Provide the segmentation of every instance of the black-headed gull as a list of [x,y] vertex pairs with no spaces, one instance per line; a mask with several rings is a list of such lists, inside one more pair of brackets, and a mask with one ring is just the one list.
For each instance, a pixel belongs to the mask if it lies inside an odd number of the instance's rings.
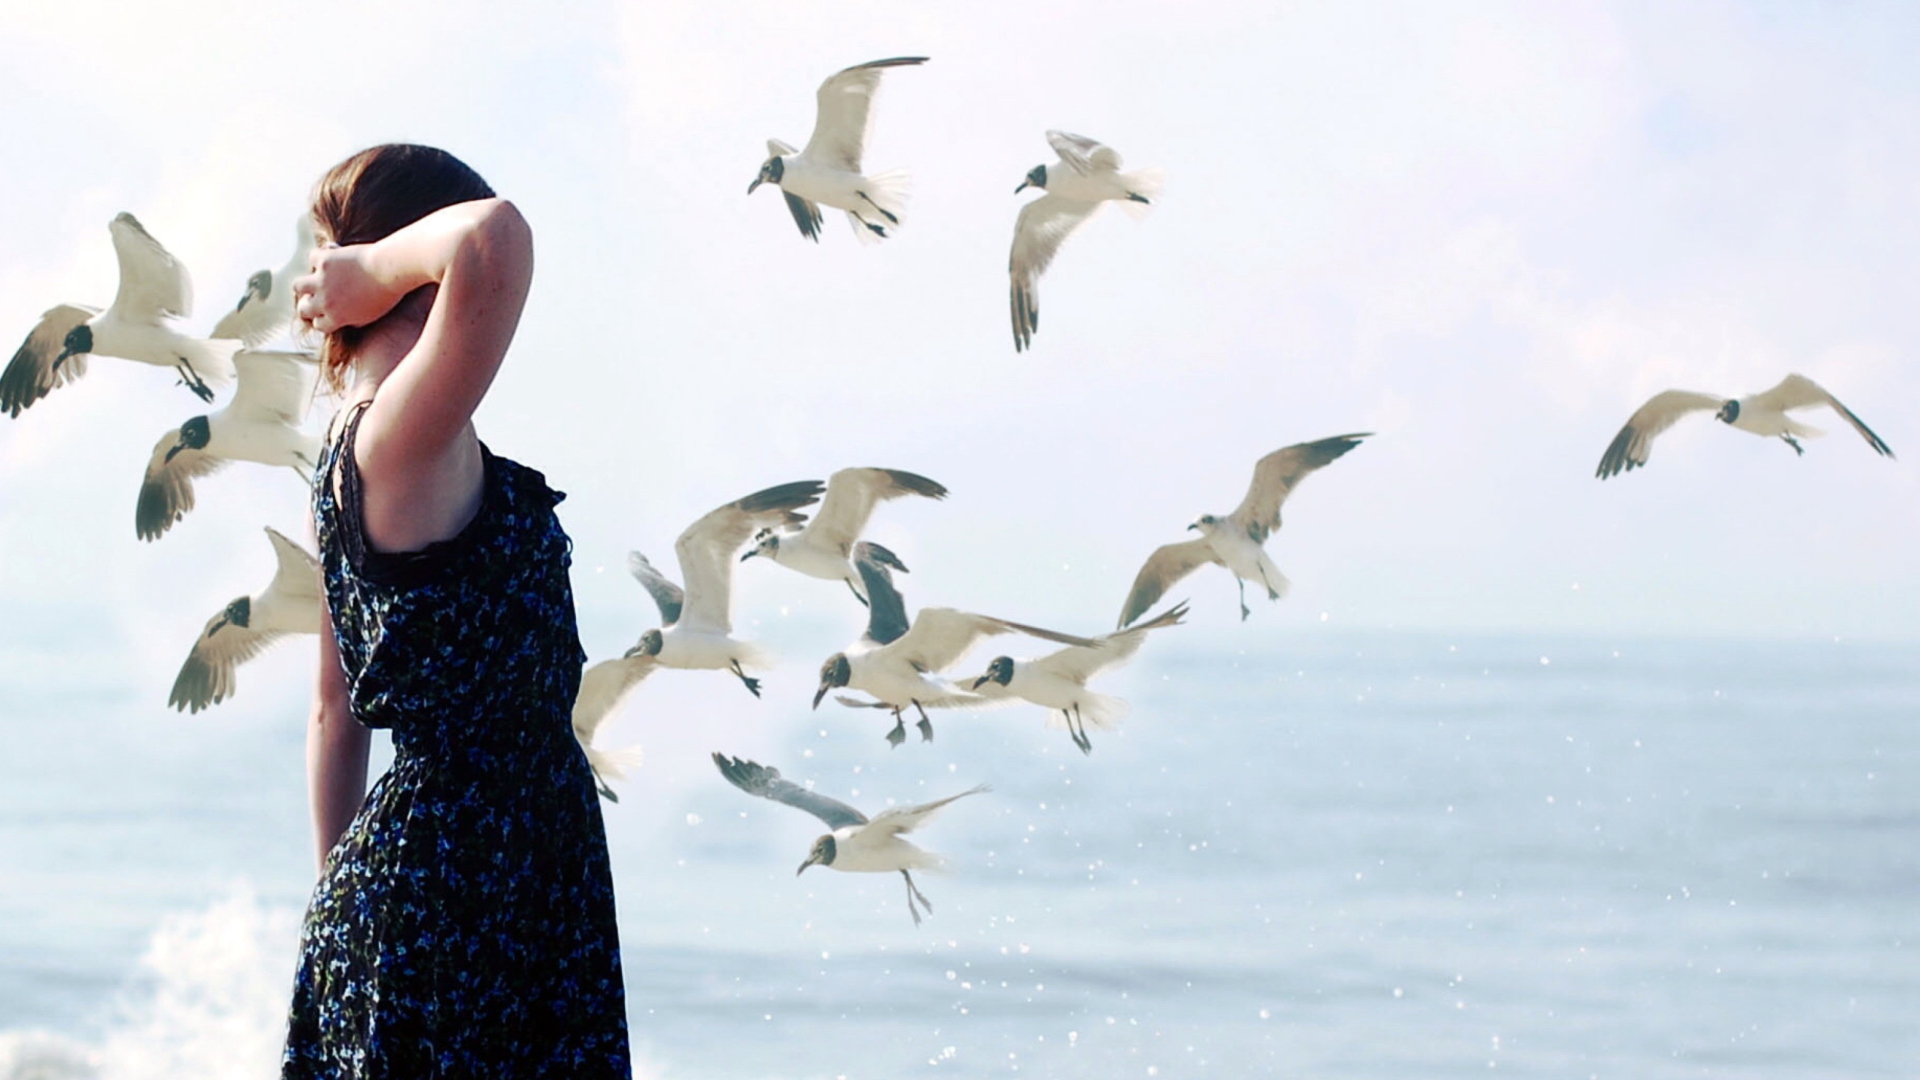
[[310,216],[302,213],[296,223],[296,246],[287,263],[278,271],[263,269],[250,276],[236,306],[217,322],[210,336],[216,339],[238,339],[251,348],[265,344],[291,331],[294,312],[292,280],[309,272],[309,259],[315,243]]
[[314,356],[301,352],[243,350],[233,357],[238,377],[236,393],[223,409],[188,419],[157,442],[145,472],[136,508],[136,533],[143,540],[157,539],[194,507],[193,479],[213,473],[234,460],[289,467],[306,482],[312,479],[320,447],[320,436],[300,430],[311,400],[318,370]]
[[1877,453],[1893,458],[1893,451],[1847,407],[1810,379],[1798,374],[1791,374],[1769,390],[1736,399],[1689,391],[1670,390],[1654,395],[1631,416],[1604,453],[1595,475],[1602,480],[1646,464],[1653,440],[1688,413],[1717,409],[1716,418],[1736,429],[1765,437],[1779,437],[1799,454],[1805,453],[1797,439],[1817,437],[1825,432],[1794,420],[1785,414],[1791,410],[1827,405],[1853,426]]
[[632,689],[645,679],[658,665],[653,657],[641,655],[605,660],[584,669],[571,716],[572,729],[589,762],[599,793],[609,801],[618,802],[618,797],[609,785],[609,781],[623,779],[628,769],[638,767],[643,759],[642,748],[636,745],[613,750],[599,748],[595,742],[598,731]]
[[857,237],[865,241],[887,237],[900,224],[909,184],[906,170],[894,170],[870,176],[862,174],[862,156],[871,128],[873,98],[885,69],[923,64],[928,57],[900,57],[873,61],[844,69],[827,79],[818,89],[816,123],[807,147],[799,151],[777,139],[768,140],[769,157],[748,189],[749,195],[764,182],[779,187],[802,235],[817,242],[822,219],[819,204],[845,210]]
[[[943,485],[922,476],[902,470],[879,468],[849,468],[836,471],[828,479],[825,496],[815,517],[797,531],[766,530],[756,538],[755,545],[742,556],[742,562],[757,555],[815,578],[845,581],[856,597],[867,602],[852,560],[876,503],[913,494],[941,500],[949,493]],[[907,570],[894,554],[878,544],[867,542],[863,550],[897,570]]]
[[[1139,650],[1149,631],[1180,624],[1188,608],[1183,601],[1160,615],[1129,628],[1092,639],[1093,646],[1069,646],[1037,659],[1020,660],[1004,655],[991,660],[984,674],[964,684],[973,692],[991,698],[1009,695],[1049,709],[1049,727],[1062,726],[1084,754],[1092,751],[1087,729],[1112,730],[1125,716],[1129,707],[1123,699],[1089,690],[1087,683],[1093,676],[1128,662]],[[1051,722],[1055,710],[1060,714],[1060,725]]]
[[169,706],[195,713],[231,697],[236,690],[235,669],[287,634],[318,634],[321,624],[321,568],[316,558],[273,528],[265,528],[276,555],[276,571],[265,591],[237,598],[208,620],[181,668],[170,693]]
[[905,740],[903,714],[909,706],[917,710],[922,741],[931,741],[934,733],[925,709],[984,703],[984,699],[953,684],[941,675],[985,637],[1016,632],[1063,644],[1090,646],[1091,640],[1001,619],[947,608],[925,608],[909,623],[902,596],[893,585],[888,567],[870,558],[856,559],[869,602],[869,626],[857,642],[823,662],[813,705],[815,709],[830,690],[841,687],[863,692],[875,699],[871,704],[841,697],[842,703],[887,708],[897,721],[886,738],[895,747]]
[[210,340],[188,337],[173,328],[172,321],[192,314],[192,284],[186,268],[143,228],[132,214],[122,212],[109,225],[119,265],[119,289],[112,304],[102,312],[77,305],[62,305],[49,310],[0,375],[0,408],[15,416],[59,385],[83,374],[87,356],[113,356],[175,370],[184,384],[205,401],[213,401],[213,388],[233,380],[232,356],[242,344],[236,340]]
[[1256,582],[1267,590],[1270,600],[1279,600],[1290,585],[1264,551],[1264,543],[1281,525],[1280,507],[1305,477],[1345,454],[1371,433],[1356,433],[1292,445],[1273,452],[1258,461],[1249,490],[1239,506],[1225,517],[1205,514],[1187,528],[1201,532],[1200,538],[1159,547],[1148,559],[1135,578],[1117,625],[1124,628],[1145,613],[1171,586],[1202,565],[1213,562],[1231,570],[1239,587],[1242,620],[1251,614],[1245,602],[1245,582]]
[[1031,169],[1014,193],[1033,185],[1046,193],[1023,207],[1017,219],[1009,261],[1011,315],[1016,352],[1029,347],[1038,323],[1037,280],[1050,264],[1064,241],[1106,202],[1117,201],[1125,208],[1144,210],[1158,194],[1163,184],[1162,170],[1150,169],[1129,173],[1118,172],[1123,160],[1116,151],[1092,139],[1061,131],[1047,131],[1046,138],[1060,157],[1053,165],[1042,164]]
[[913,831],[946,806],[958,799],[992,790],[984,783],[949,797],[917,805],[889,807],[870,819],[856,808],[783,779],[777,769],[715,752],[711,757],[724,777],[742,791],[805,811],[820,819],[832,831],[817,838],[795,876],[818,864],[842,872],[900,873],[906,881],[909,908],[916,926],[921,923],[921,907],[930,915],[933,907],[914,885],[910,870],[943,868],[946,859],[900,838]]
[[732,638],[730,613],[731,578],[738,551],[758,529],[797,525],[807,517],[796,510],[816,502],[825,486],[819,481],[801,481],[771,487],[722,506],[696,520],[676,540],[675,549],[686,584],[685,591],[658,572],[639,551],[629,553],[629,571],[647,589],[660,610],[663,627],[646,631],[626,656],[653,656],[662,667],[692,670],[731,670],[754,696],[759,697],[759,680],[749,677],[743,669],[771,667],[771,659],[759,646]]

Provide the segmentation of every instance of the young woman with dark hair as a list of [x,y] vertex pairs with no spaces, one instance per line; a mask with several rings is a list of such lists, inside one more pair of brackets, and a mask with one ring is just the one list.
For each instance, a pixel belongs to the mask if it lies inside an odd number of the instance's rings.
[[[309,773],[321,877],[306,918],[282,1075],[287,1078],[631,1077],[610,868],[595,784],[569,724],[582,664],[567,573],[570,544],[552,510],[560,498],[539,473],[488,451],[470,420],[508,351],[532,279],[532,236],[524,218],[456,157],[428,147],[391,145],[368,149],[335,166],[318,184],[311,209],[319,242],[312,273],[294,283],[297,317],[325,337],[323,361],[330,384],[345,397],[321,457],[313,505],[327,594],[318,693],[309,731]],[[369,728],[392,729],[393,768],[366,792]]]

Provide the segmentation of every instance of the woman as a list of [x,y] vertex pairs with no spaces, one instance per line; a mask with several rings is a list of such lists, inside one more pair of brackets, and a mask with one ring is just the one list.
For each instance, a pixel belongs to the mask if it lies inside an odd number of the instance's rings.
[[[582,663],[567,572],[570,544],[552,512],[559,499],[539,473],[488,452],[470,421],[505,356],[531,283],[531,233],[518,212],[454,156],[424,146],[388,145],[365,150],[336,166],[318,183],[311,213],[321,248],[295,287],[297,318],[325,336],[321,360],[331,384],[346,394],[320,462],[313,505],[327,598],[317,701],[309,731],[309,776],[322,877],[305,920],[283,1077],[630,1077],[610,870],[595,786],[569,724]],[[392,729],[395,762],[364,798],[369,732],[374,726]]]

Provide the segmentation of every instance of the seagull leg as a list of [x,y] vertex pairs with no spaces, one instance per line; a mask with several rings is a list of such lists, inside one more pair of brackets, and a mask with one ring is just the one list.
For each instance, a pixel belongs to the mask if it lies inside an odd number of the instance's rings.
[[1128,192],[1128,200],[1150,205],[1150,200],[1146,197],[1137,193]]
[[730,660],[731,671],[738,677],[753,696],[760,698],[759,680],[746,676],[740,666],[738,659]]
[[912,881],[910,873],[903,868],[900,872],[905,880],[908,893],[910,910],[913,914],[916,926],[920,925],[921,920],[919,912],[915,908],[915,900],[917,899],[920,906],[924,907],[927,914],[932,914],[933,910],[931,904],[919,891]]
[[922,735],[922,742],[933,742],[933,729],[929,718],[924,708],[916,699],[913,703],[920,716],[917,727]]
[[1245,599],[1245,581],[1236,577],[1236,582],[1239,589],[1240,605],[1240,609],[1243,622],[1250,616],[1250,610],[1246,604]]
[[211,403],[214,399],[214,394],[210,387],[195,373],[191,365],[184,357],[180,357],[178,368],[181,374],[182,383],[204,402]]
[[895,749],[905,741],[905,732],[901,709],[894,709],[896,723],[894,727],[886,736],[886,741]]
[[617,795],[595,769],[592,774],[599,795],[611,802],[617,803],[619,800]]
[[898,225],[898,218],[893,214],[881,207],[876,203],[863,191],[857,193],[860,197],[871,205],[883,215],[891,224]]
[[1790,434],[1782,434],[1781,438],[1795,450],[1797,456],[1804,456],[1804,450],[1800,443]]
[[870,605],[866,597],[861,594],[859,590],[851,580],[843,579],[856,599],[864,607],[869,607]]
[[1070,725],[1070,729],[1074,734],[1074,742],[1082,750],[1083,754],[1090,755],[1091,751],[1091,742],[1086,733],[1084,718],[1076,704],[1073,710],[1073,718],[1077,725],[1077,729]]

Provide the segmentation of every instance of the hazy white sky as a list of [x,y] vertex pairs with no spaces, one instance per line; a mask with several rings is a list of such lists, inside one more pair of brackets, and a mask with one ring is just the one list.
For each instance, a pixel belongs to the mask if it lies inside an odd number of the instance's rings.
[[[756,488],[857,463],[913,468],[950,485],[947,503],[888,507],[877,532],[913,566],[907,597],[1095,632],[1110,625],[1138,562],[1201,513],[1233,507],[1259,454],[1294,441],[1364,429],[1379,435],[1302,488],[1271,548],[1296,593],[1256,612],[1248,634],[1330,624],[1450,629],[1920,637],[1920,379],[1913,298],[1920,293],[1920,13],[1902,4],[1211,5],[958,3],[759,5],[140,5],[80,1],[0,14],[0,128],[14,165],[0,173],[0,332],[10,347],[56,301],[107,302],[116,280],[106,221],[128,209],[193,269],[204,331],[253,269],[281,264],[312,179],[360,146],[402,138],[449,147],[520,204],[535,227],[539,268],[519,342],[480,418],[483,437],[564,488],[588,651],[607,656],[653,620],[621,566],[630,546],[667,561],[673,536],[698,513]],[[300,530],[305,496],[290,474],[240,466],[201,485],[201,507],[156,545],[133,537],[137,477],[156,438],[200,407],[162,373],[102,360],[87,378],[0,426],[0,620],[97,623],[163,689],[206,615],[272,574],[262,523]],[[744,195],[771,136],[804,143],[819,80],[846,64],[908,53],[932,62],[888,75],[867,166],[912,168],[916,193],[897,239],[868,248],[834,217],[817,246],[800,239],[775,191]],[[1023,173],[1044,160],[1050,126],[1091,135],[1169,176],[1164,199],[1144,222],[1106,213],[1073,239],[1040,287],[1045,316],[1032,353],[1015,355],[1007,323],[1005,261]],[[1671,385],[1737,395],[1767,387],[1794,370],[1838,393],[1904,457],[1885,461],[1842,426],[1805,456],[1700,420],[1667,435],[1648,469],[1602,484],[1591,473],[1616,428],[1647,395]],[[852,636],[860,616],[833,587],[749,563],[739,594],[742,621],[795,611]],[[1236,616],[1231,580],[1210,570],[1185,585],[1198,622],[1225,628]]]

